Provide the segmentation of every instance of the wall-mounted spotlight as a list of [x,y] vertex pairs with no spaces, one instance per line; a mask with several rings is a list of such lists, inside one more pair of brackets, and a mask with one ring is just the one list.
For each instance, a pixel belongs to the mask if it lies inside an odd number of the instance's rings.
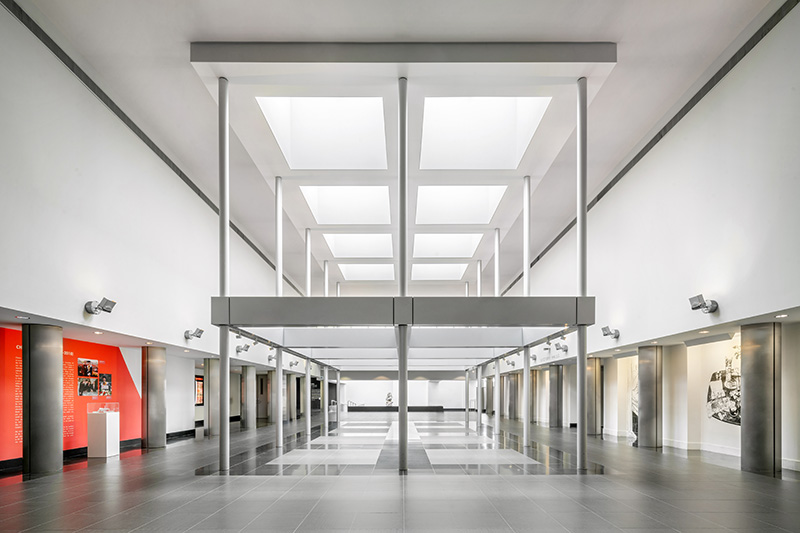
[[689,298],[690,304],[692,310],[696,310],[701,309],[705,314],[717,312],[718,308],[718,303],[714,300],[705,300],[702,294]]
[[99,303],[96,301],[87,301],[84,307],[85,312],[89,314],[98,315],[102,312],[106,312],[111,313],[116,304],[116,302],[108,299],[104,297]]
[[552,347],[550,342],[548,342],[541,348],[546,351],[550,351]]
[[556,350],[561,351],[562,351],[566,354],[568,351],[568,347],[566,344],[556,343],[555,342],[555,346]]
[[244,344],[242,345],[236,346],[236,353],[238,354],[242,352],[246,352],[250,349],[250,345],[248,344]]
[[184,332],[184,336],[186,340],[190,340],[193,338],[201,338],[204,332],[204,330],[199,328],[197,328],[193,331],[191,330],[187,330]]
[[268,355],[268,362],[270,362],[274,360],[275,359],[275,355]]
[[289,364],[289,366],[290,368],[298,365],[299,363],[300,362],[296,360],[292,360]]
[[605,336],[609,336],[613,338],[614,339],[618,339],[620,334],[618,329],[612,329],[608,326],[604,326],[603,328],[602,326],[602,335]]
[[511,367],[514,368],[516,364],[517,363],[513,360],[510,361],[506,361],[506,364]]
[[259,343],[259,341],[258,340],[254,340],[252,344],[254,346],[258,345]]

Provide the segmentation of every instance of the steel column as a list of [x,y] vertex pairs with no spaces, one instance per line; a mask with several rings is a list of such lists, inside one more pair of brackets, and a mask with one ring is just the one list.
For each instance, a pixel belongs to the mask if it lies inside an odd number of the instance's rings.
[[341,295],[341,286],[340,282],[336,282],[336,297],[340,297]]
[[257,404],[256,381],[256,367],[251,365],[244,365],[242,368],[241,384],[243,392],[242,397],[241,420],[240,427],[254,430],[257,426]]
[[524,176],[523,181],[523,216],[522,220],[523,228],[523,296],[530,296],[530,231],[531,218],[530,211],[530,176]]
[[465,281],[465,297],[469,297],[470,296],[469,287],[469,281]]
[[311,420],[312,416],[311,397],[311,368],[312,364],[310,360],[306,360],[305,379],[304,395],[305,395],[305,423],[306,435],[309,443],[311,440]]
[[166,446],[166,348],[149,346],[142,348],[142,448],[162,448]]
[[662,386],[663,364],[663,346],[650,345],[638,347],[639,402],[638,437],[639,447],[648,448],[662,448],[663,405]]
[[501,377],[500,372],[500,365],[499,360],[494,360],[494,372],[493,395],[494,426],[494,434],[497,435],[500,433],[501,401],[501,397],[500,393],[501,389],[500,381]]
[[465,428],[469,430],[469,392],[470,372],[468,368],[465,372],[465,385],[464,389],[465,393],[465,409],[464,407],[465,413]]
[[476,296],[482,296],[482,260],[478,260],[477,263],[476,289]]
[[[219,256],[220,296],[229,296],[230,235],[229,174],[229,99],[228,80],[222,76],[218,81],[218,113],[219,167]],[[219,388],[220,396],[219,401],[220,421],[219,460],[221,471],[228,471],[230,466],[229,399],[229,378],[230,368],[229,345],[229,330],[228,326],[221,326],[219,337],[220,355]]]
[[312,258],[311,253],[311,229],[306,227],[305,232],[305,274],[306,272],[305,281],[305,296],[308,297],[312,296],[311,275]]
[[526,345],[523,350],[523,360],[522,393],[523,400],[522,403],[523,446],[527,448],[530,444],[530,393],[531,389],[530,384],[530,348]]
[[275,272],[276,270],[276,291],[275,295],[279,297],[283,296],[283,204],[282,178],[276,175],[275,180],[275,223],[276,255]]
[[284,439],[283,423],[284,401],[284,386],[283,363],[283,349],[277,346],[275,357],[275,391],[274,396],[275,400],[274,405],[273,418],[276,428],[276,448],[282,448]]
[[494,296],[496,297],[500,296],[500,232],[499,228],[495,228],[494,233]]
[[23,473],[33,475],[61,472],[63,468],[63,335],[61,327],[48,325],[22,324],[22,439]]
[[[408,277],[407,273],[408,245],[407,225],[408,175],[408,155],[407,151],[408,137],[407,124],[408,120],[407,99],[407,79],[403,77],[398,80],[398,219],[399,242],[398,267],[399,297],[406,297],[408,293]],[[398,419],[399,431],[399,462],[398,469],[401,474],[406,473],[408,468],[408,356],[410,329],[408,325],[398,325],[396,330],[398,353],[398,385],[399,407]]]
[[601,392],[602,388],[601,379],[601,359],[594,357],[587,360],[587,435],[594,436],[601,435]]
[[559,365],[549,365],[549,428],[561,428],[563,425],[563,367]]
[[[582,77],[577,80],[577,193],[576,197],[577,209],[577,225],[578,291],[579,296],[587,296],[587,136],[587,79]],[[587,466],[587,384],[586,370],[587,350],[587,326],[577,326],[577,414],[578,418],[577,445],[577,456],[578,470],[585,470]]]
[[480,365],[476,367],[476,408],[477,412],[476,423],[476,431],[480,432],[480,428],[482,423],[483,405],[482,382],[482,368]]
[[329,296],[329,275],[328,260],[323,261],[324,281],[324,296],[327,297]]
[[327,437],[329,428],[329,414],[328,409],[329,405],[329,369],[327,366],[323,368],[323,381],[321,389],[321,408],[323,412],[323,422],[322,435]]
[[741,470],[774,476],[782,471],[781,385],[782,331],[780,323],[766,323],[741,326]]
[[407,472],[408,468],[408,354],[410,330],[407,325],[398,325],[396,329],[398,352],[398,377],[399,415],[398,420],[399,424],[399,470],[401,474]]
[[219,359],[211,358],[206,358],[204,361],[204,392],[205,400],[204,411],[205,427],[204,432],[205,436],[218,436],[220,433],[220,397],[219,390],[220,378],[219,374],[220,364]]

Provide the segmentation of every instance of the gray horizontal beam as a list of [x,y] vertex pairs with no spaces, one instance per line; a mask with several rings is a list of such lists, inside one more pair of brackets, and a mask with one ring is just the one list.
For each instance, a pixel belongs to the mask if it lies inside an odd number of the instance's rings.
[[391,326],[402,324],[417,326],[481,326],[504,327],[566,327],[594,324],[594,297],[497,297],[455,298],[404,298],[382,297],[327,298],[321,297],[299,298],[264,297],[212,297],[212,323],[218,326],[249,327],[377,326]]
[[536,42],[484,43],[340,43],[318,42],[193,42],[190,46],[190,61],[197,63],[615,63],[617,58],[616,43],[606,42]]

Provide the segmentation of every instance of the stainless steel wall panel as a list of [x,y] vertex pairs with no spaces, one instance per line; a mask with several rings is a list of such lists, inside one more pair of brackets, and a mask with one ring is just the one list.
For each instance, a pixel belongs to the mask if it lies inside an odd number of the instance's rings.
[[220,363],[219,359],[213,358],[206,358],[204,361],[204,385],[205,389],[204,408],[204,432],[206,436],[218,436],[220,433],[220,390],[219,386],[220,370]]
[[587,435],[601,435],[601,413],[600,409],[601,405],[601,360],[598,358],[587,358],[587,403],[586,407],[587,417]]
[[257,424],[257,405],[256,382],[256,368],[251,365],[244,365],[242,368],[242,390],[241,423],[241,428],[251,429],[255,429]]
[[142,447],[147,448],[160,448],[166,446],[166,348],[153,346],[142,348]]
[[563,425],[563,366],[557,365],[549,365],[549,428],[561,428]]
[[639,395],[638,438],[639,447],[660,448],[663,444],[662,434],[663,422],[663,346],[649,346],[639,347],[638,354]]

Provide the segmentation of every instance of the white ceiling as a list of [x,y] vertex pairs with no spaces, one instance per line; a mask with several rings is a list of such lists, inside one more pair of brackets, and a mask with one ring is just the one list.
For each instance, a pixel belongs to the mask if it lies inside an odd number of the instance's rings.
[[[473,0],[410,1],[360,0],[275,2],[259,0],[220,2],[214,0],[111,2],[107,0],[17,0],[21,5],[208,196],[217,200],[217,140],[216,77],[225,73],[231,80],[231,203],[233,219],[270,258],[275,256],[273,177],[283,176],[285,220],[285,273],[299,287],[304,287],[304,228],[312,228],[313,294],[322,294],[322,263],[390,263],[396,260],[397,76],[408,76],[409,120],[409,220],[412,247],[414,233],[463,233],[484,234],[472,256],[458,259],[424,258],[413,263],[468,263],[462,278],[455,281],[410,282],[410,295],[463,295],[465,279],[475,295],[476,261],[483,260],[483,295],[492,294],[494,227],[501,231],[500,287],[506,288],[522,269],[520,212],[523,175],[532,176],[532,212],[531,251],[534,258],[574,216],[575,130],[575,78],[582,75],[589,79],[589,190],[591,199],[781,3],[774,0],[657,0],[571,1],[511,0],[502,3]],[[189,43],[198,41],[377,42],[617,42],[617,64],[501,65],[326,65],[190,64]],[[551,101],[517,168],[490,170],[420,170],[424,98],[451,97],[550,97]],[[367,166],[377,170],[307,169],[291,169],[255,98],[259,97],[341,96],[383,98],[386,169],[373,162]],[[388,185],[392,225],[319,225],[300,191],[300,186],[329,185]],[[488,224],[416,225],[417,190],[420,185],[507,185],[496,213]],[[335,258],[322,234],[391,233],[394,258]],[[346,281],[339,268],[330,268],[332,287],[340,281],[342,295],[396,295],[396,281]],[[433,354],[421,353],[415,364],[425,368],[439,365]]]

